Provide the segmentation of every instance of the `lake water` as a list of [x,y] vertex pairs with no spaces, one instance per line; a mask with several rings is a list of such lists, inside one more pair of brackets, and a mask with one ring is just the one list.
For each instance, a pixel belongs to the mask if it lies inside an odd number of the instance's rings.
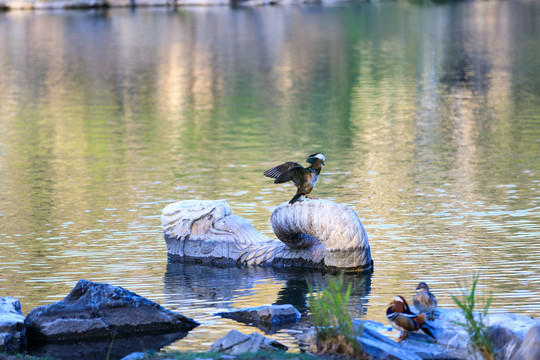
[[[303,162],[308,154],[322,150],[328,160],[313,195],[351,206],[358,214],[369,235],[375,270],[371,276],[351,275],[346,280],[357,285],[350,312],[386,324],[384,309],[396,293],[411,299],[418,281],[427,281],[442,307],[455,308],[452,298],[474,273],[481,273],[480,295],[493,295],[492,312],[513,312],[539,317],[540,272],[540,3],[491,1],[424,5],[411,2],[380,2],[320,6],[116,9],[101,11],[0,12],[0,295],[20,298],[24,314],[38,306],[61,300],[80,278],[121,286],[192,318],[203,324],[168,348],[187,350],[208,350],[210,344],[233,328],[247,333],[261,330],[213,315],[219,310],[275,303],[292,303],[303,312],[303,325],[309,325],[306,302],[307,282],[324,287],[324,274],[266,269],[216,268],[168,263],[160,222],[161,210],[171,202],[189,199],[226,199],[235,213],[246,218],[261,232],[272,235],[269,217],[274,207],[290,199],[295,191],[293,185],[276,185],[261,172],[284,161]],[[271,336],[299,352],[293,329],[274,332]]]

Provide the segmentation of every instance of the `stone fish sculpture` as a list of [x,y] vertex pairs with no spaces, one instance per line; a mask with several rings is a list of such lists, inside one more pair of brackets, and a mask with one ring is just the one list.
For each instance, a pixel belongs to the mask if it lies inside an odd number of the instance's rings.
[[346,206],[327,200],[298,201],[294,206],[285,203],[277,207],[271,215],[272,228],[279,240],[273,239],[259,232],[245,218],[233,214],[230,206],[223,200],[187,200],[169,204],[163,209],[161,219],[169,258],[220,265],[294,267],[301,267],[319,269],[336,269],[353,272],[371,270],[373,266],[367,234],[356,213]]

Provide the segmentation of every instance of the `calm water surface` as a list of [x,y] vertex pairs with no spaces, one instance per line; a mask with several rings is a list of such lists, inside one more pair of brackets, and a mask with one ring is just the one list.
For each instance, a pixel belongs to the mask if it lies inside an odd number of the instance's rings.
[[[233,327],[245,332],[264,331],[213,315],[218,310],[275,303],[293,303],[306,315],[306,280],[323,287],[325,274],[258,269],[226,269],[168,263],[160,222],[161,208],[174,201],[189,199],[223,199],[262,232],[272,234],[269,218],[273,208],[292,197],[294,186],[273,184],[261,172],[283,161],[304,161],[307,154],[323,150],[328,160],[313,195],[354,207],[368,232],[376,271],[369,277],[347,276],[357,287],[351,309],[356,316],[383,322],[386,305],[396,293],[410,298],[418,281],[427,281],[443,307],[455,307],[451,299],[474,272],[482,273],[481,294],[494,296],[492,311],[540,316],[540,199],[540,3],[492,1],[424,6],[406,2],[362,4],[327,7],[198,8],[91,11],[0,12],[0,295],[20,298],[25,314],[35,307],[62,299],[80,278],[122,286],[203,323],[170,348],[204,351]],[[277,330],[271,336],[299,351],[293,330]]]

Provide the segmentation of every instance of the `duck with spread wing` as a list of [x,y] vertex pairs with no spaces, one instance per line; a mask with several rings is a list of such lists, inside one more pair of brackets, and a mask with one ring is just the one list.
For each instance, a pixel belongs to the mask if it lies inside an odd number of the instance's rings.
[[291,181],[297,186],[297,192],[289,202],[289,204],[293,204],[303,195],[313,199],[310,195],[319,177],[322,168],[325,164],[325,157],[322,153],[318,152],[308,156],[306,160],[311,165],[305,168],[296,162],[286,162],[270,169],[264,172],[265,176],[276,179],[273,182],[277,184]]

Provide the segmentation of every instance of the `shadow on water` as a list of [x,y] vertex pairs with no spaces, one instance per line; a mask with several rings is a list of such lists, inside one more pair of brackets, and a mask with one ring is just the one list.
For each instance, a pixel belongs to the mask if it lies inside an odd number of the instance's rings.
[[111,337],[111,339],[85,342],[79,341],[55,343],[29,344],[28,354],[41,357],[51,357],[57,359],[83,359],[85,360],[120,359],[134,352],[158,351],[168,345],[185,337],[189,333],[185,332],[174,332],[164,334],[135,336],[125,337]]
[[[337,275],[337,274],[301,269],[247,268],[229,267],[215,267],[199,264],[192,264],[169,260],[164,279],[164,295],[167,303],[174,304],[182,302],[184,306],[194,306],[198,302],[204,302],[206,307],[212,307],[217,310],[206,310],[214,313],[220,310],[265,305],[252,298],[258,295],[265,299],[274,299],[266,302],[278,305],[291,304],[302,314],[301,323],[310,323],[309,318],[308,295],[309,291],[308,283],[312,284],[316,292],[325,288],[328,275]],[[371,290],[371,272],[361,274],[344,274],[344,281],[345,287],[352,283],[352,291],[349,304],[349,310],[354,318],[360,318],[365,314],[367,301],[367,297]],[[278,329],[261,326],[260,329],[267,333],[273,333]],[[272,287],[270,291],[267,283],[280,284],[281,288]]]

